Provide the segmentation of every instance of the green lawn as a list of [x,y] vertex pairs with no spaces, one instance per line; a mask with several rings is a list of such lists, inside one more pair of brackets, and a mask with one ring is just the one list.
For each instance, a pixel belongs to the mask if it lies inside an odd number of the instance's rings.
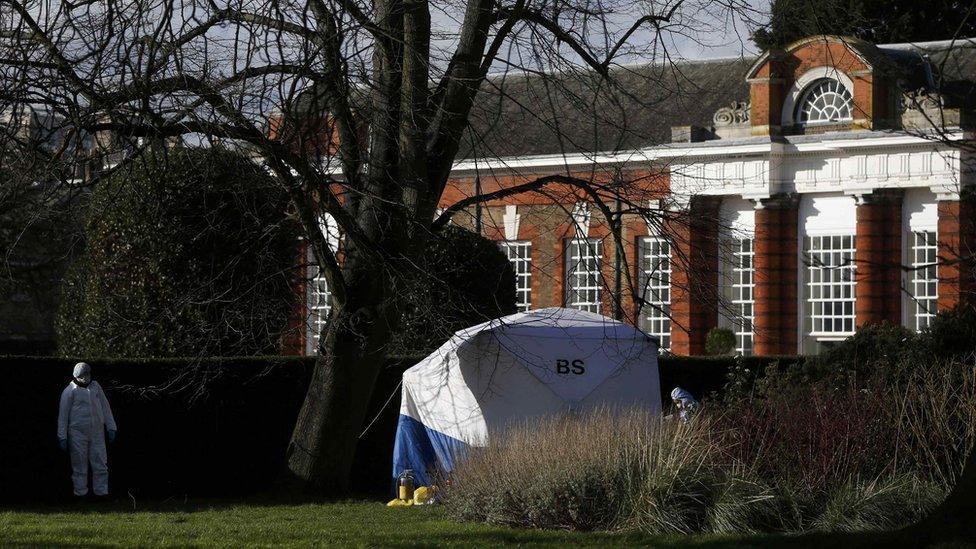
[[0,510],[0,545],[5,547],[51,545],[112,547],[117,546],[305,546],[313,544],[349,546],[414,547],[435,545],[462,546],[495,546],[505,544],[533,546],[655,546],[662,547],[779,546],[785,543],[795,546],[818,546],[826,543],[838,546],[849,546],[852,539],[836,539],[820,536],[796,538],[761,536],[736,538],[677,536],[665,537],[615,533],[585,533],[518,530],[474,524],[459,524],[448,518],[441,507],[390,509],[379,503],[318,503],[298,504],[209,502],[193,504],[156,504],[137,510],[123,503],[50,507],[34,507],[26,511],[10,507]]

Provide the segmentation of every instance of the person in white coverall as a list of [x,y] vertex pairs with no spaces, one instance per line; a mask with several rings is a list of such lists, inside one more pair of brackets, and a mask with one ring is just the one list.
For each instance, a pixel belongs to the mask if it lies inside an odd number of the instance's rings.
[[72,468],[73,494],[79,497],[87,495],[89,464],[92,472],[92,487],[95,496],[104,496],[108,494],[108,474],[107,453],[105,441],[107,431],[108,442],[114,442],[117,428],[109,403],[101,386],[91,378],[91,367],[83,362],[74,366],[73,379],[61,394],[58,424],[58,438],[61,449],[69,452]]
[[685,422],[689,421],[699,405],[696,399],[687,391],[679,387],[675,387],[671,393],[671,397],[674,404],[678,411],[678,417]]

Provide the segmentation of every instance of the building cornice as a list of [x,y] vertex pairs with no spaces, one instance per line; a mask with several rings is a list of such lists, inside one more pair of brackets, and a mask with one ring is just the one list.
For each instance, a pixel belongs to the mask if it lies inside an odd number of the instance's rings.
[[687,145],[667,145],[614,152],[561,154],[508,157],[493,159],[463,160],[456,163],[452,170],[452,177],[465,177],[488,171],[498,173],[512,172],[517,173],[550,172],[556,170],[571,170],[582,167],[605,166],[617,168],[629,168],[644,167],[650,163],[688,163],[702,160],[711,162],[726,158],[752,157],[761,156],[769,157],[800,154],[834,154],[866,149],[897,149],[927,147],[952,148],[946,143],[971,138],[960,130],[952,130],[938,137],[888,132],[850,132],[850,137],[834,137],[813,141],[806,141],[807,136],[794,136],[775,141],[765,140],[757,142],[723,143],[719,140]]

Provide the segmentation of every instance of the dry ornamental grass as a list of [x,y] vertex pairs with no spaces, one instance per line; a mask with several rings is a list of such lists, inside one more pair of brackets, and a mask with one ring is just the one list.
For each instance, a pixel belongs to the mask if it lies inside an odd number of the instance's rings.
[[452,482],[444,497],[448,508],[457,518],[507,526],[575,530],[635,530],[650,533],[722,533],[883,530],[916,520],[940,503],[957,478],[974,438],[976,415],[976,374],[966,360],[916,369],[894,383],[870,381],[829,390],[816,386],[800,386],[724,405],[712,402],[690,422],[670,421],[641,410],[601,410],[585,414],[531,421],[491,435],[488,447],[474,450],[452,473]]

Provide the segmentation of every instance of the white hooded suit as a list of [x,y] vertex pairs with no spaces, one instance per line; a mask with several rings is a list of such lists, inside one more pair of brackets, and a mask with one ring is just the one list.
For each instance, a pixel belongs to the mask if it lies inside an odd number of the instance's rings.
[[90,379],[90,370],[87,364],[82,363],[75,367],[74,375],[76,379],[69,383],[61,394],[58,427],[58,440],[67,440],[72,468],[73,491],[76,496],[85,496],[88,491],[88,471],[90,463],[93,478],[92,485],[95,495],[108,495],[108,476],[107,453],[105,441],[106,430],[116,431],[117,427],[108,401],[103,390],[96,381],[90,381],[86,387],[78,384],[77,379]]

